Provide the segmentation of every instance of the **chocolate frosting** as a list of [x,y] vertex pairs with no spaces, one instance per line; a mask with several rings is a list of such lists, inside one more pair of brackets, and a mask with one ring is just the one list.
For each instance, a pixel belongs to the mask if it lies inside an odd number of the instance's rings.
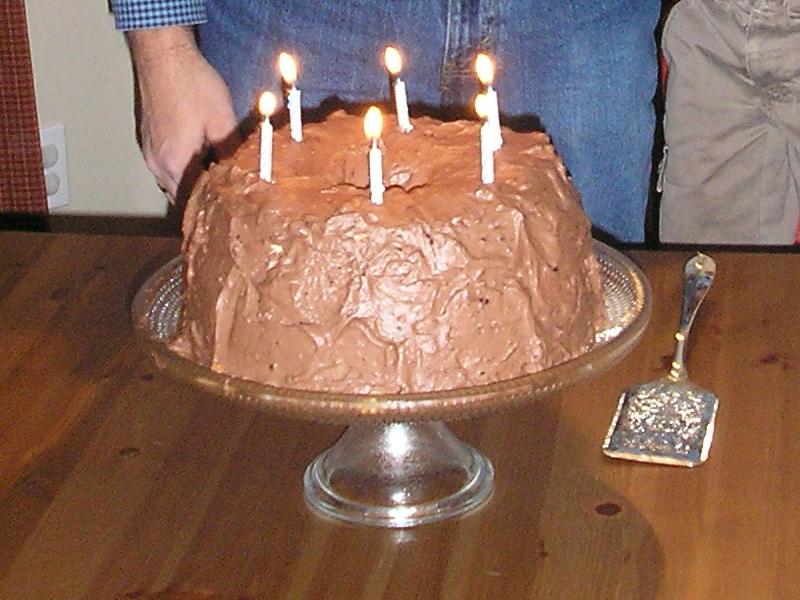
[[368,146],[360,118],[341,111],[332,114],[322,123],[305,125],[302,143],[290,141],[288,127],[275,131],[273,184],[260,180],[258,173],[259,136],[257,130],[232,157],[210,167],[200,178],[188,202],[184,218],[185,293],[181,332],[173,347],[191,359],[228,374],[278,386],[339,392],[388,393],[440,390],[486,383],[536,371],[572,358],[591,344],[604,316],[601,279],[592,248],[589,223],[562,164],[545,134],[503,131],[504,145],[495,155],[495,184],[483,185],[480,180],[479,122],[442,122],[426,117],[413,120],[414,130],[404,135],[387,118],[380,146],[383,152],[384,205],[371,204],[368,183]]

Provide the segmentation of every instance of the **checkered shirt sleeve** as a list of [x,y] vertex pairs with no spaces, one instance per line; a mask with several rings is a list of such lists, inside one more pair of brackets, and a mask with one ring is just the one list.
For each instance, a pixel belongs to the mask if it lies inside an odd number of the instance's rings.
[[111,0],[111,5],[114,15],[116,30],[126,30],[177,25],[190,25],[206,22],[206,14],[204,0]]

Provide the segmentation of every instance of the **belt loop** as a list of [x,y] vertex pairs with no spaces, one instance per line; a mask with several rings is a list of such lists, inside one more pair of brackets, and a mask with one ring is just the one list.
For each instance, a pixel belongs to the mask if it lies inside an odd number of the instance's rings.
[[477,90],[473,62],[478,52],[495,53],[497,47],[498,29],[500,20],[499,13],[499,0],[447,0],[447,17],[444,52],[440,80],[441,101],[443,105],[458,105],[467,102],[465,94]]

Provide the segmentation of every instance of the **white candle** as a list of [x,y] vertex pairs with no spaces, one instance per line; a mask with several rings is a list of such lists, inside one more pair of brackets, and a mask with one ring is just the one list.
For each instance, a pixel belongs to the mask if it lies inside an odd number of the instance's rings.
[[486,87],[487,107],[487,119],[492,132],[492,142],[493,150],[499,150],[503,143],[499,119],[499,110],[497,94],[493,88],[492,84],[494,77],[494,65],[490,58],[485,54],[482,53],[477,56],[475,66],[478,77],[481,83]]
[[287,99],[287,104],[290,114],[290,137],[296,142],[302,141],[301,99],[300,98],[301,94],[299,90],[293,86],[292,86]]
[[382,128],[382,116],[380,111],[376,106],[372,106],[368,110],[365,116],[364,123],[364,131],[367,138],[371,140],[371,144],[369,152],[369,168],[370,194],[372,203],[378,205],[383,204],[383,198],[384,186],[382,180],[382,154],[376,143],[381,134]]
[[386,67],[392,77],[398,123],[400,130],[406,133],[410,132],[414,128],[410,121],[407,101],[407,97],[405,84],[399,76],[402,66],[402,58],[398,50],[390,46],[386,48],[384,55],[384,59]]
[[293,57],[289,54],[285,52],[281,52],[279,56],[279,70],[282,78],[286,85],[290,87],[287,98],[287,105],[290,115],[290,135],[293,140],[297,142],[302,141],[301,93],[294,85],[297,79],[297,66]]
[[414,128],[410,121],[407,103],[405,83],[400,78],[396,78],[394,88],[399,129],[407,134],[409,132]]
[[259,110],[263,117],[261,126],[260,149],[260,177],[265,181],[272,183],[272,156],[273,134],[273,128],[270,121],[270,117],[274,112],[277,106],[277,99],[273,93],[266,91],[261,96],[259,100]]
[[490,84],[486,91],[487,100],[487,110],[488,108],[487,122],[490,127],[492,138],[492,150],[499,150],[503,143],[499,119],[499,111],[497,94]]
[[379,205],[383,204],[383,198],[384,186],[382,182],[382,154],[380,150],[377,146],[377,140],[373,138],[369,153],[370,187],[370,197],[373,204]]
[[481,127],[480,132],[481,168],[481,179],[483,184],[490,184],[494,182],[493,131],[487,118],[488,104],[488,99],[486,94],[478,94],[475,99],[475,110],[479,117],[484,121]]

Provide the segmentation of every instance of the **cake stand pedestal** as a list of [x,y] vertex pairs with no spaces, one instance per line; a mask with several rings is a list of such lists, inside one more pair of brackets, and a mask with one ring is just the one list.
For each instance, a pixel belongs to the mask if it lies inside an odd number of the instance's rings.
[[601,267],[608,321],[593,345],[577,358],[533,374],[480,386],[435,392],[378,395],[317,392],[268,386],[216,372],[179,356],[170,346],[180,323],[183,284],[181,260],[177,257],[158,269],[139,290],[132,305],[133,324],[138,338],[159,368],[188,383],[226,399],[294,417],[349,425],[340,439],[310,463],[304,475],[304,493],[311,508],[327,517],[370,526],[409,527],[464,515],[481,507],[491,496],[494,474],[491,462],[481,452],[457,439],[444,422],[450,419],[463,418],[535,401],[569,386],[576,385],[609,369],[630,352],[646,328],[651,312],[651,290],[643,274],[626,256],[597,241],[594,248]]
[[493,482],[493,466],[481,452],[459,440],[442,421],[416,422],[412,421],[380,424],[356,424],[349,426],[339,440],[310,464],[305,473],[304,484],[306,498],[312,507],[327,516],[361,524],[396,527],[407,527],[463,515],[480,507],[490,498]]

